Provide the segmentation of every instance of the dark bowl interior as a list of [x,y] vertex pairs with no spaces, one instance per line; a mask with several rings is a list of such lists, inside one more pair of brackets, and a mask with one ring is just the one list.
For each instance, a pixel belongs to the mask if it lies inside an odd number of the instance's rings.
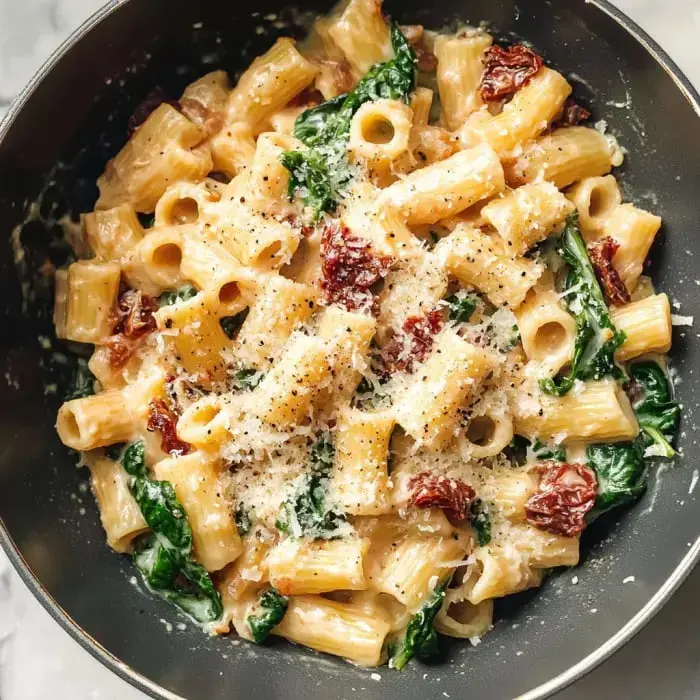
[[[188,698],[350,698],[360,694],[366,699],[449,697],[511,698],[559,677],[611,639],[663,589],[674,586],[696,553],[700,505],[689,491],[696,447],[698,342],[694,329],[676,328],[672,355],[685,414],[680,444],[685,457],[653,474],[644,501],[615,520],[600,521],[586,534],[582,567],[552,576],[540,591],[514,596],[499,605],[497,626],[477,648],[465,643],[448,645],[442,662],[428,667],[414,662],[401,673],[382,669],[380,683],[368,671],[276,641],[263,649],[229,638],[206,638],[190,623],[183,630],[170,607],[144,594],[130,579],[135,574],[129,559],[112,554],[106,546],[84,470],[76,469],[76,457],[61,446],[54,432],[55,413],[72,364],[50,361],[51,352],[67,350],[54,340],[42,285],[36,282],[24,303],[9,233],[27,217],[28,206],[43,189],[41,211],[45,221],[91,209],[96,195],[95,180],[106,162],[124,143],[126,119],[155,84],[175,98],[191,79],[216,68],[225,68],[232,77],[281,34],[303,35],[304,12],[284,9],[274,0],[258,0],[257,4],[171,0],[128,0],[95,25],[53,65],[0,136],[0,219],[4,242],[0,248],[0,378],[0,450],[0,513],[6,529],[5,542],[16,564],[23,558],[25,578],[48,606],[51,597],[84,632],[130,668],[168,690]],[[700,240],[696,233],[700,158],[700,122],[690,91],[636,39],[593,2],[530,0],[449,0],[428,4],[406,0],[388,3],[387,9],[398,21],[435,27],[485,20],[500,37],[526,36],[556,68],[573,77],[577,96],[607,122],[629,151],[621,176],[626,197],[664,216],[664,234],[652,257],[656,282],[689,315],[700,298]],[[20,237],[27,252],[20,267],[34,277],[47,258],[60,266],[67,254],[54,225],[35,222],[22,225]],[[123,676],[129,673],[84,636],[79,639]],[[303,11],[327,11],[331,3],[310,0]],[[548,687],[552,690],[582,671],[581,666]],[[51,340],[52,350],[43,349],[38,336]],[[45,393],[46,384],[55,384],[57,393]]]

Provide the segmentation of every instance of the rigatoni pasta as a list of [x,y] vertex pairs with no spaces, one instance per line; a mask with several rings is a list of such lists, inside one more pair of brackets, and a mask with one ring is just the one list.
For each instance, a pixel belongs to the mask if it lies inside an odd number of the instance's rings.
[[58,411],[56,431],[65,445],[84,453],[109,546],[131,556],[146,589],[219,635],[231,632],[261,645],[271,633],[367,667],[387,663],[397,668],[428,651],[415,641],[444,635],[475,640],[491,629],[495,599],[541,584],[552,568],[578,564],[580,534],[599,514],[642,493],[649,459],[672,457],[679,416],[663,357],[672,343],[671,304],[641,272],[662,220],[622,198],[613,168],[621,159],[610,137],[584,124],[589,111],[572,101],[569,81],[524,44],[501,47],[481,28],[443,35],[386,21],[376,0],[350,0],[339,12],[315,22],[309,42],[280,38],[233,83],[218,69],[189,85],[179,97],[131,120],[134,133],[101,175],[95,211],[82,214],[83,258],[56,272],[55,325],[58,339],[87,344],[88,372]]

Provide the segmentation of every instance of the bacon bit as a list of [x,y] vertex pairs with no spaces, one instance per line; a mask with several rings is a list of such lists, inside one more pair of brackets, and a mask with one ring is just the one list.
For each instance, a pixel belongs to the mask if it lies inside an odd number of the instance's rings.
[[587,467],[579,464],[548,462],[538,468],[543,477],[540,483],[538,493],[529,498],[525,505],[527,521],[534,526],[556,535],[571,537],[579,535],[585,527],[584,515],[594,506],[598,485],[595,473]]
[[560,113],[551,124],[552,129],[570,126],[575,126],[584,121],[588,120],[592,113],[586,108],[578,104],[573,98],[567,98]]
[[161,87],[157,86],[147,94],[147,95],[139,104],[128,121],[127,130],[127,135],[129,139],[135,132],[162,103],[166,103],[180,110],[180,106],[178,102],[169,98]]
[[631,299],[629,292],[619,274],[612,261],[615,254],[621,245],[611,237],[607,236],[589,245],[588,250],[590,260],[608,302],[616,306],[627,304]]
[[161,450],[175,456],[181,456],[189,453],[191,449],[189,444],[182,441],[178,438],[176,430],[177,417],[176,413],[171,409],[163,399],[158,398],[152,400],[149,405],[149,411],[147,425],[147,430],[151,432],[159,431],[161,434]]
[[109,363],[114,368],[120,368],[124,366],[139,346],[142,338],[156,329],[156,322],[153,314],[158,308],[157,301],[137,290],[127,289],[120,293],[115,311],[115,319],[112,336],[107,339],[104,344],[107,349]]
[[417,66],[420,71],[425,72],[433,72],[437,69],[438,61],[436,56],[428,47],[425,42],[425,34],[423,25],[405,25],[400,27],[402,32],[415,51],[417,59]]
[[370,243],[364,239],[353,235],[347,227],[341,224],[330,224],[325,226],[321,239],[322,274],[321,285],[327,304],[337,303],[345,307],[348,311],[361,310],[373,311],[376,303],[370,288],[388,274],[393,258],[375,255]]
[[428,472],[422,472],[411,478],[408,485],[411,492],[409,499],[409,505],[422,509],[426,508],[437,507],[441,508],[452,522],[458,522],[466,519],[469,515],[471,504],[476,495],[474,489],[459,479],[451,479],[443,476],[433,475]]
[[482,99],[486,102],[498,101],[513,95],[530,81],[540,70],[544,64],[543,58],[530,49],[522,45],[514,45],[505,49],[495,44],[487,50],[485,57],[485,67],[480,86],[480,92]]
[[434,337],[441,329],[444,324],[444,314],[439,310],[432,310],[424,316],[411,316],[406,319],[402,327],[402,331],[394,336],[382,350],[380,357],[383,373],[389,375],[398,371],[412,372],[415,362],[422,362],[427,356],[432,348],[434,341]]

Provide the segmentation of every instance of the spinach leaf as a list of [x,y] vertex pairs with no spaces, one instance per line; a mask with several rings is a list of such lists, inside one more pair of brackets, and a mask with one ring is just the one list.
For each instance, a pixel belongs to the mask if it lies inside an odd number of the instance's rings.
[[676,454],[671,444],[677,432],[680,418],[680,409],[679,404],[671,400],[671,391],[669,382],[663,370],[655,361],[644,361],[632,364],[628,369],[628,373],[631,379],[631,387],[633,394],[632,404],[640,426],[645,434],[647,446],[658,444],[660,456],[671,458]]
[[472,502],[470,509],[470,523],[475,532],[479,546],[486,546],[491,540],[491,520],[488,508],[481,499],[477,499]]
[[252,526],[252,521],[248,512],[244,508],[242,504],[239,504],[234,513],[235,520],[238,531],[241,536],[247,534],[250,530]]
[[645,451],[650,446],[657,445],[661,448],[659,456],[672,457],[676,454],[671,445],[678,429],[680,414],[680,406],[671,400],[671,388],[663,369],[654,361],[644,361],[631,364],[628,371],[631,380],[628,389],[632,395],[632,404],[642,431],[635,441],[609,444],[594,444],[587,448],[587,463],[595,470],[598,480],[598,494],[595,506],[588,516],[589,521],[610,509],[636,500],[644,493],[646,486],[646,472]]
[[288,605],[288,598],[282,595],[275,588],[270,588],[262,593],[255,606],[256,611],[245,619],[251,630],[255,643],[260,644],[264,642],[273,628],[281,622],[286,612]]
[[242,389],[253,390],[261,383],[265,376],[265,373],[251,368],[245,368],[236,372],[234,376],[235,386],[238,389]]
[[221,598],[208,573],[192,556],[192,532],[184,510],[170,482],[151,480],[146,465],[144,441],[139,441],[128,446],[123,452],[122,463],[125,470],[131,477],[129,487],[151,532],[140,539],[135,548],[134,561],[149,588],[157,594],[179,607],[200,622],[210,622],[219,618],[223,611]]
[[96,379],[90,370],[87,362],[83,359],[79,357],[77,364],[73,380],[73,384],[71,389],[66,396],[66,400],[89,397],[95,393],[95,385]]
[[438,635],[434,625],[435,618],[442,606],[445,596],[445,591],[450,579],[447,579],[434,590],[432,596],[412,618],[407,627],[403,640],[390,651],[390,666],[400,670],[404,667],[409,660],[415,656],[421,659],[428,659],[436,655],[438,648]]
[[347,145],[352,117],[363,104],[383,98],[407,100],[409,93],[415,88],[415,53],[397,25],[392,23],[391,39],[395,57],[388,61],[374,65],[352,91],[302,113],[295,123],[294,134],[304,145],[303,149],[282,153],[279,160],[290,173],[289,190],[290,200],[297,194],[311,210],[313,220],[317,221],[323,212],[333,212],[338,204],[339,195],[352,177],[347,159]]
[[459,323],[468,322],[475,311],[479,301],[477,296],[472,294],[462,294],[458,293],[445,298],[445,302],[448,304],[449,314],[449,320]]
[[621,373],[614,360],[615,351],[623,344],[626,336],[623,331],[618,331],[612,321],[578,226],[578,216],[574,214],[568,218],[561,239],[561,255],[571,268],[566,281],[565,292],[569,309],[576,321],[577,330],[574,353],[568,374],[556,378],[541,380],[539,385],[546,393],[562,396],[570,391],[576,380],[601,379],[607,376],[620,377]]
[[562,445],[549,444],[538,439],[537,438],[532,446],[533,453],[538,460],[565,462],[567,458],[566,448]]
[[594,507],[586,518],[590,522],[605,512],[614,508],[636,500],[645,492],[646,467],[643,455],[644,448],[640,439],[630,442],[590,445],[587,449],[587,463],[596,473],[598,484],[598,493]]
[[537,438],[533,444],[526,438],[519,435],[515,435],[509,446],[505,449],[506,456],[509,460],[521,466],[530,461],[552,461],[565,462],[567,458],[567,454],[565,446],[542,441]]
[[310,452],[311,469],[298,480],[295,494],[283,504],[282,511],[276,523],[277,529],[294,537],[306,536],[311,538],[332,539],[339,536],[338,530],[345,522],[345,516],[340,512],[327,506],[326,495],[334,458],[334,447],[326,435],[316,441]]
[[249,311],[247,308],[234,315],[220,318],[219,322],[223,331],[228,338],[232,340],[235,338],[247,317]]
[[158,302],[159,308],[179,302],[186,301],[196,296],[197,292],[196,288],[188,283],[176,290],[173,290],[162,293],[158,298]]

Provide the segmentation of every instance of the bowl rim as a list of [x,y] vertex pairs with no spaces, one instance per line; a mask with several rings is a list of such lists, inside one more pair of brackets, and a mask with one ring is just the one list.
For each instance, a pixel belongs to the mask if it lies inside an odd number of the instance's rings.
[[[669,577],[639,612],[629,620],[603,644],[562,673],[518,696],[515,700],[542,700],[567,687],[589,673],[612,656],[646,626],[669,600],[700,560],[700,534]],[[88,653],[123,680],[156,700],[186,700],[150,680],[119,659],[82,628],[62,609],[35,575],[15,544],[0,516],[0,544],[23,582],[54,620]],[[0,143],[3,139],[36,89],[68,51],[99,23],[131,0],[110,0],[86,19],[55,49],[12,102],[0,123]],[[585,0],[607,16],[635,39],[666,72],[700,119],[700,94],[669,54],[639,25],[609,0]]]

